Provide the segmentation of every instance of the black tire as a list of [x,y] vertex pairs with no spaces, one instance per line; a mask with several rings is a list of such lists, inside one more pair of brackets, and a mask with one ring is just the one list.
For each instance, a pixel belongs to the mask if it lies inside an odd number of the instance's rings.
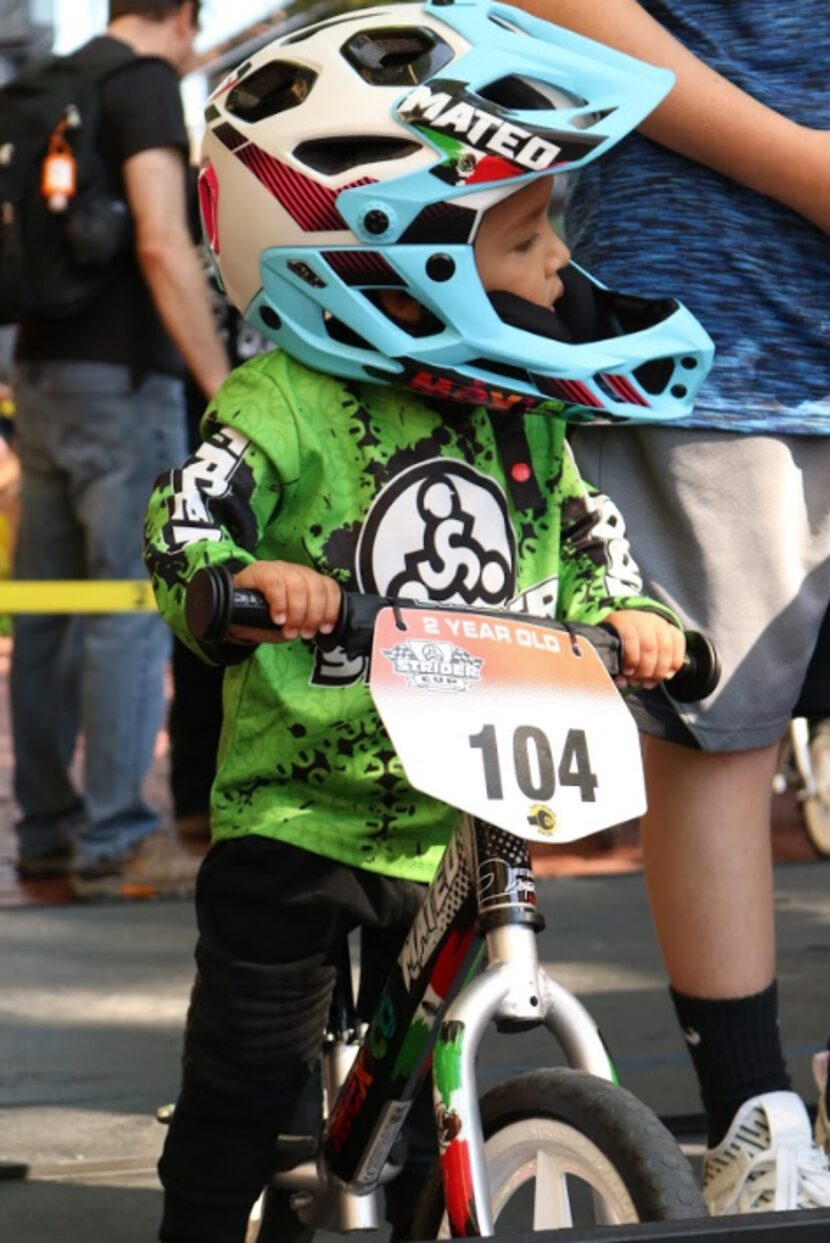
[[[555,1069],[525,1074],[487,1092],[480,1103],[497,1234],[502,1230],[514,1235],[534,1230],[532,1209],[518,1201],[518,1188],[512,1185],[536,1167],[521,1146],[538,1144],[541,1151],[565,1162],[560,1171],[601,1191],[604,1185],[613,1220],[628,1221],[680,1220],[706,1216],[706,1208],[688,1162],[661,1121],[629,1091],[581,1071]],[[435,1165],[415,1216],[413,1239],[435,1238],[445,1231],[443,1189],[439,1166]],[[597,1183],[566,1169],[568,1144],[573,1146],[575,1167],[594,1167]],[[545,1222],[545,1228],[562,1228],[568,1224],[565,1218]],[[591,1194],[582,1197],[590,1209],[594,1203]],[[515,1221],[516,1212],[524,1212],[524,1221]],[[509,1181],[510,1162],[517,1166]],[[575,1219],[574,1226],[590,1223]],[[574,1184],[568,1181],[568,1197]],[[511,1199],[518,1202],[510,1212]],[[509,1197],[500,1205],[500,1195]]]

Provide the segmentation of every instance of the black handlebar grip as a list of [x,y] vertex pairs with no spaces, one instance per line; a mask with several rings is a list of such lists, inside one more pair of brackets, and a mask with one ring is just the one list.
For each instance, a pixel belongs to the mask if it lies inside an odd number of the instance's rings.
[[714,691],[719,683],[721,674],[721,663],[717,650],[711,640],[707,636],[695,631],[685,631],[686,653],[683,665],[673,678],[663,683],[669,696],[680,703],[691,703],[704,699]]
[[228,571],[222,566],[204,568],[196,573],[187,587],[184,613],[188,631],[197,639],[207,641],[223,641],[228,624],[232,599],[232,580]]
[[199,570],[188,585],[185,604],[185,619],[188,630],[197,639],[212,642],[221,642],[225,640],[228,628],[231,624],[269,630],[279,629],[271,619],[267,603],[259,591],[234,588],[232,576],[226,566],[218,565]]

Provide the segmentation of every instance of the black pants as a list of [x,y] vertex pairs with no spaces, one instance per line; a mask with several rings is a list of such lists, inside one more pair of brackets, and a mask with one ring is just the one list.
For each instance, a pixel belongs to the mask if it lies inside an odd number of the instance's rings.
[[[198,971],[185,1030],[182,1088],[158,1168],[166,1196],[160,1238],[165,1243],[243,1243],[249,1211],[274,1171],[277,1134],[303,1133],[301,1115],[308,1110],[307,1086],[317,1064],[336,973],[337,952],[344,936],[357,926],[364,929],[364,971],[357,1008],[367,1018],[424,895],[423,887],[352,868],[269,839],[252,837],[218,843],[207,855],[199,875],[196,899],[199,936],[196,953]],[[429,1121],[429,1092],[424,1092],[411,1112],[418,1130],[435,1132]],[[417,1190],[411,1185],[397,1190],[400,1214],[412,1214]],[[417,1179],[422,1178],[429,1161],[422,1139]],[[395,1235],[406,1235],[406,1221],[394,1221]]]
[[216,771],[216,756],[222,724],[222,685],[224,669],[209,666],[175,638],[172,659],[173,693],[168,722],[170,742],[170,781],[175,817],[208,813],[211,787]]

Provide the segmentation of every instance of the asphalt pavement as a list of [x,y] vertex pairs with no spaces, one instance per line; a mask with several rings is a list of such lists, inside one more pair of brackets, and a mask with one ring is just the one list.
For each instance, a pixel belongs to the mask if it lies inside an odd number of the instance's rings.
[[[164,1134],[154,1115],[157,1107],[175,1099],[183,1018],[192,977],[193,917],[190,903],[144,903],[117,906],[41,905],[0,908],[0,1156],[7,1178],[0,1182],[0,1240],[10,1243],[145,1243],[155,1238],[161,1197],[154,1169]],[[549,925],[541,940],[542,955],[558,979],[579,995],[601,1024],[618,1064],[623,1082],[665,1118],[699,1114],[695,1086],[669,1003],[645,905],[642,876],[636,873],[541,880],[539,897]],[[830,958],[830,864],[783,865],[776,870],[783,1036],[796,1084],[812,1100],[808,1059],[830,1028],[827,988]],[[513,1072],[562,1062],[556,1046],[543,1031],[519,1036],[489,1036],[482,1052],[481,1081],[484,1086]]]

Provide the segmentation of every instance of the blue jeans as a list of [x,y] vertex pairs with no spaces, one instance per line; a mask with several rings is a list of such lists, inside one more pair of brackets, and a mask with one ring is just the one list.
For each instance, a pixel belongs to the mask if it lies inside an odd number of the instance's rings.
[[[38,856],[74,843],[76,867],[121,855],[158,826],[158,815],[141,793],[164,710],[163,677],[170,649],[168,632],[157,614],[126,613],[74,617],[66,615],[20,615],[15,618],[11,676],[11,705],[15,762],[15,794],[23,816],[17,826],[20,851]],[[22,467],[22,506],[14,576],[21,580],[142,579],[147,575],[142,562],[142,529],[149,493],[158,475],[183,461],[186,452],[183,387],[176,379],[155,374],[134,378],[128,368],[104,363],[50,361],[19,363],[13,378],[17,407],[17,441]],[[74,786],[68,770],[80,731],[85,741],[83,796]]]

